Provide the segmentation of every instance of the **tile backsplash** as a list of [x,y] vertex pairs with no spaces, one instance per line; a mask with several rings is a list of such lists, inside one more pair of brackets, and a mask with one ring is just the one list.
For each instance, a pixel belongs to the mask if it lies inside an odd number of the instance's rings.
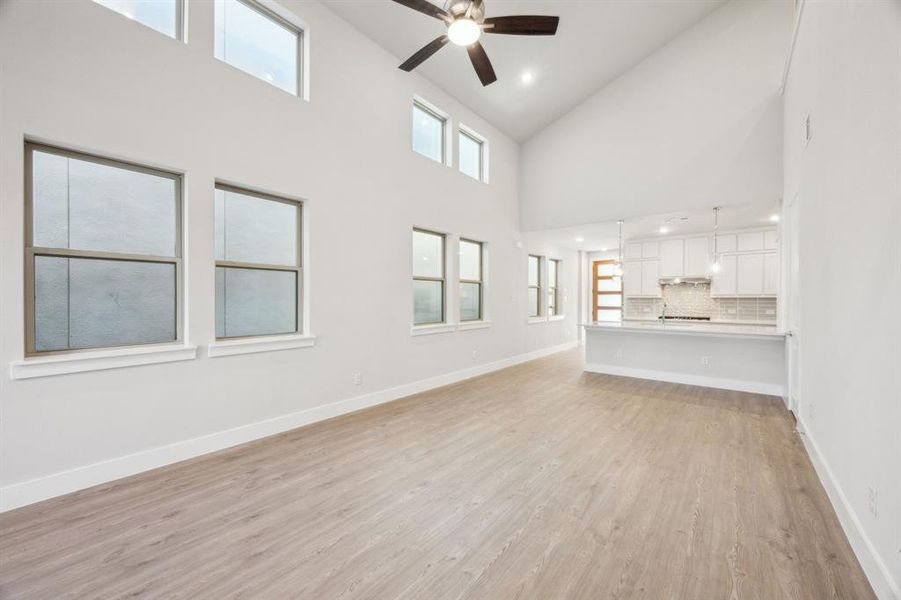
[[628,298],[625,303],[624,318],[657,318],[661,313],[663,304],[666,303],[668,315],[696,317],[709,317],[714,320],[727,320],[757,322],[776,322],[776,298],[711,298],[710,293],[710,285],[706,283],[683,283],[685,284],[663,286],[663,298]]

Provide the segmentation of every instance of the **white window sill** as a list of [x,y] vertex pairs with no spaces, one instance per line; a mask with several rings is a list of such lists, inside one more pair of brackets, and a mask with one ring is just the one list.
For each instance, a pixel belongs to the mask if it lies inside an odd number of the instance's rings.
[[34,357],[10,363],[10,379],[25,379],[134,366],[196,359],[196,347],[182,344],[170,344],[168,345],[153,345],[80,352]]
[[441,323],[442,324],[427,325],[413,326],[411,329],[411,336],[431,335],[433,334],[448,333],[456,331],[457,327],[455,324]]
[[210,344],[208,348],[208,356],[212,358],[245,354],[284,350],[310,347],[314,346],[316,337],[312,335],[296,334],[284,335],[262,336],[219,340]]
[[565,319],[565,315],[552,315],[554,316],[550,316],[548,320],[551,321],[561,321]]
[[546,323],[547,321],[547,317],[543,316],[535,316],[533,317],[529,317],[528,320],[528,324],[533,324]]
[[491,322],[486,320],[481,320],[479,321],[473,321],[461,322],[458,326],[458,330],[464,331],[469,330],[486,329],[491,327]]

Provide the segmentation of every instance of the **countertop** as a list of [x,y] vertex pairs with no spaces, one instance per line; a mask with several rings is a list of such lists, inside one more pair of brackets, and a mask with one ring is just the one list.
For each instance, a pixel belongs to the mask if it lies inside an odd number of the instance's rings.
[[600,322],[583,324],[586,330],[639,332],[653,334],[698,335],[705,335],[723,337],[737,337],[783,339],[786,334],[775,326],[755,325],[739,325],[713,322],[667,321],[666,325],[656,319],[652,321],[643,321],[639,320],[616,322]]

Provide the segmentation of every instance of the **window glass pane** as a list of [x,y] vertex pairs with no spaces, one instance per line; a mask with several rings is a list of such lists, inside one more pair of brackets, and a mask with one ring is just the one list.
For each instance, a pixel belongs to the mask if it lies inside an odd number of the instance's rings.
[[413,143],[413,150],[438,162],[443,162],[443,151],[444,141],[443,137],[444,121],[414,104],[412,117]]
[[298,94],[298,60],[299,34],[263,12],[240,0],[215,0],[215,57],[292,94]]
[[94,1],[144,25],[152,28],[166,35],[175,38],[177,34],[177,21],[178,15],[177,4],[178,0],[96,0]]
[[539,290],[536,288],[530,288],[528,300],[529,304],[529,316],[539,316]]
[[461,172],[476,179],[481,179],[481,154],[482,144],[478,141],[466,134],[461,132],[459,136],[459,159]]
[[528,256],[528,285],[533,286],[539,285],[539,261],[538,257],[534,256]]
[[35,262],[35,351],[103,347],[174,341],[176,337],[176,269],[174,264],[37,256]]
[[298,266],[298,204],[266,199],[229,190],[215,189],[215,228],[216,260]]
[[598,291],[621,291],[622,287],[622,279],[598,279]]
[[443,278],[444,268],[443,245],[443,236],[419,231],[413,231],[413,276],[418,277],[426,277]]
[[462,321],[480,320],[481,316],[481,285],[472,283],[460,283],[460,317]]
[[460,242],[460,278],[466,280],[481,280],[481,244],[462,240]]
[[597,306],[616,307],[621,307],[621,295],[599,294],[598,299]]
[[283,271],[216,267],[216,337],[228,337],[289,333],[297,332],[297,276],[295,271]]
[[621,310],[598,310],[597,315],[598,321],[620,321],[622,316]]
[[615,266],[612,262],[610,263],[602,263],[598,264],[597,272],[598,276],[613,276],[615,273]]
[[558,265],[558,261],[553,259],[548,261],[548,278],[549,286],[556,286],[558,282],[557,273]]
[[51,154],[35,150],[33,154],[33,233],[35,246],[171,256],[176,254],[177,183],[175,179],[89,161]]
[[414,324],[417,325],[443,322],[443,282],[437,281],[432,281],[414,280]]

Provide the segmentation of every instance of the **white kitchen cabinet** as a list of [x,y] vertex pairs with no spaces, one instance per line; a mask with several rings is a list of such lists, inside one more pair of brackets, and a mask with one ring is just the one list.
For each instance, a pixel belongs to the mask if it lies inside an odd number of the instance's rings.
[[659,283],[659,261],[653,260],[641,262],[642,270],[642,295],[649,297],[661,297],[661,289]]
[[778,294],[780,279],[780,273],[779,254],[774,252],[764,254],[764,276],[763,291],[764,295],[770,295],[774,296]]
[[743,254],[737,255],[737,260],[736,293],[739,295],[749,295],[758,296],[763,294],[764,280],[764,255],[760,253],[755,253],[751,254]]
[[778,241],[778,232],[774,230],[764,232],[764,249],[769,250],[773,250],[777,249]]
[[636,260],[642,258],[642,243],[638,242],[636,243],[629,243],[625,244],[624,251],[624,258],[627,260]]
[[625,296],[642,296],[642,263],[639,261],[626,261],[623,265],[623,292]]
[[659,255],[659,244],[656,242],[643,242],[642,245],[642,258],[646,259],[657,258]]
[[755,251],[762,251],[764,248],[764,231],[752,231],[750,232],[742,232],[737,235],[737,250],[740,252]]
[[708,238],[704,237],[686,239],[684,243],[684,266],[683,273],[685,277],[702,277],[706,275],[708,270],[709,254],[709,243]]
[[735,252],[737,247],[736,244],[736,234],[721,234],[715,236],[714,247],[713,251],[717,253],[731,252]]
[[711,296],[734,296],[736,293],[736,285],[737,281],[736,272],[736,255],[726,255],[719,258],[720,269],[718,273],[713,274],[711,289]]
[[684,273],[684,252],[685,244],[682,239],[674,239],[672,240],[666,240],[660,243],[659,250],[660,257],[659,264],[659,277],[682,277]]

